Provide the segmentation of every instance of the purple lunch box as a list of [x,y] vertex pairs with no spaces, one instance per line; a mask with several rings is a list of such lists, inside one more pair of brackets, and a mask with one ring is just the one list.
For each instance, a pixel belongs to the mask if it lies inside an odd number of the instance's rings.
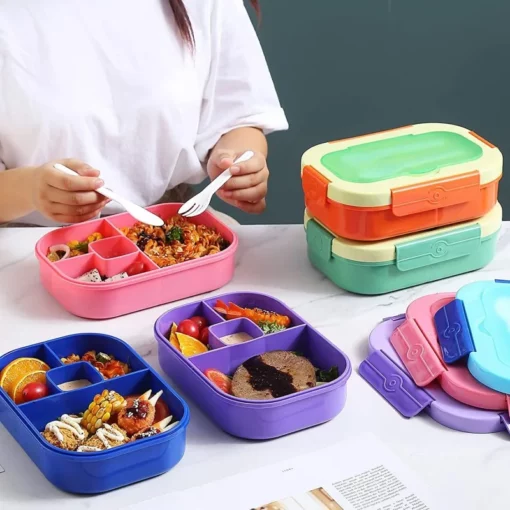
[[[342,411],[346,400],[346,383],[351,374],[351,363],[345,354],[280,301],[265,294],[246,292],[238,292],[212,297],[175,308],[162,315],[155,323],[154,331],[158,346],[159,362],[165,373],[191,397],[216,425],[231,435],[251,440],[268,440],[330,421]],[[231,376],[239,366],[252,357],[271,351],[279,350],[298,352],[307,357],[317,369],[327,370],[334,366],[338,367],[339,376],[333,381],[289,395],[269,400],[245,400],[226,393],[213,384],[204,374],[205,370],[214,369]],[[209,324],[209,341],[210,351],[187,358],[169,343],[169,335],[172,324],[198,315],[205,317]],[[266,334],[251,320],[244,318],[227,320],[213,309],[218,299],[226,303],[232,302],[243,308],[258,308],[289,316],[292,322],[288,329],[275,333]],[[233,345],[225,345],[220,338],[239,332],[248,333],[254,339]]]

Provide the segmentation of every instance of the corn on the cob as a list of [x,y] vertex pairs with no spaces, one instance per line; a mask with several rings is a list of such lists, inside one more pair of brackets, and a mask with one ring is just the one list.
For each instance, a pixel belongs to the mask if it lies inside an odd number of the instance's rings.
[[104,390],[100,395],[96,395],[86,411],[82,419],[82,425],[90,434],[94,434],[103,424],[108,422],[112,416],[119,412],[126,404],[125,398],[113,391]]

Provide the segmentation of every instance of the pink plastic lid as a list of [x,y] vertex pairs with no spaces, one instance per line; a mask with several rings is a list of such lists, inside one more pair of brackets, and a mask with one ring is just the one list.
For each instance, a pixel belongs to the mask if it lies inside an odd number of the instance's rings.
[[508,396],[490,389],[478,382],[469,372],[466,366],[461,364],[453,365],[447,365],[443,362],[434,322],[434,316],[437,311],[455,299],[455,293],[439,293],[419,298],[410,304],[406,313],[406,320],[392,333],[390,341],[415,383],[422,388],[436,380],[445,392],[458,401],[468,405],[482,409],[501,411],[510,408],[510,401]]

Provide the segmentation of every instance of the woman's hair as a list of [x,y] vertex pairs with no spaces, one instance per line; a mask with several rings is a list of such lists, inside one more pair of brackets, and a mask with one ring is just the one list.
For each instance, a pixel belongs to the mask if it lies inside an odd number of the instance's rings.
[[[177,26],[181,36],[192,49],[195,43],[192,25],[185,6],[183,0],[169,0],[171,8],[173,12]],[[250,2],[254,8],[258,16],[260,15],[260,6],[258,0],[250,0]]]

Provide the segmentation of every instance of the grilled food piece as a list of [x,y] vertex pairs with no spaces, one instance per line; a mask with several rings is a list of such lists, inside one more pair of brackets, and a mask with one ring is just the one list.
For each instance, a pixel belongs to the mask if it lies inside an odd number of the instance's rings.
[[277,398],[315,387],[316,383],[316,375],[314,366],[308,359],[288,351],[272,351],[249,359],[239,367],[234,374],[232,381],[232,394],[237,397],[250,400],[264,400]]
[[73,415],[68,415],[64,414],[57,420],[50,422],[46,425],[42,435],[51,445],[70,451],[76,451],[78,447],[82,445],[88,437],[88,432],[80,426],[81,418]]
[[163,391],[159,391],[150,399],[151,389],[139,397],[127,399],[127,404],[119,413],[117,421],[120,427],[121,427],[131,436],[153,425],[155,417],[155,406]]
[[107,424],[103,424],[103,426],[97,430],[95,435],[91,436],[84,444],[84,445],[78,448],[78,452],[86,452],[101,451],[119,446],[129,441],[126,432],[117,425],[115,424],[111,425]]

